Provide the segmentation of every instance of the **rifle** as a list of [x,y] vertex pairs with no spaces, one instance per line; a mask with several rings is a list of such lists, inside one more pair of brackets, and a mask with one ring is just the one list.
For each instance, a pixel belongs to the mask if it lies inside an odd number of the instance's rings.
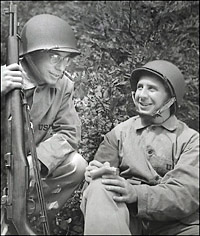
[[[29,186],[29,165],[27,159],[25,148],[25,130],[24,123],[27,123],[28,136],[33,163],[34,173],[36,181],[36,187],[41,209],[41,217],[43,225],[43,229],[44,235],[50,235],[49,227],[47,217],[46,208],[39,169],[38,164],[32,125],[29,115],[29,108],[22,89],[15,89],[6,94],[6,143],[4,159],[5,159],[7,181],[7,185],[4,189],[1,202],[4,207],[6,217],[8,225],[17,232],[18,235],[37,235],[31,228],[28,221],[27,212],[27,201]],[[10,1],[10,5],[8,13],[10,16],[10,20],[7,55],[7,65],[14,63],[19,63],[19,37],[17,33],[18,29],[17,18],[17,6]]]

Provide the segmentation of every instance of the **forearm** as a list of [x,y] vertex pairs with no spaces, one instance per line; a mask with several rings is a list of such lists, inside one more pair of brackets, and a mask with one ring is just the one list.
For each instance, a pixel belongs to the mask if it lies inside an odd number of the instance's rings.
[[[178,170],[174,170],[171,177],[157,185],[156,186],[140,185],[134,187],[137,193],[138,199],[138,204],[137,202],[138,210],[138,216],[152,220],[160,221],[173,220],[181,219],[190,215],[195,212],[198,208],[199,204],[199,200],[198,174],[198,170],[191,166],[186,169]],[[179,177],[175,177],[177,173],[176,172],[180,174],[176,176],[181,176],[181,180]]]
[[[67,139],[65,134],[61,134],[57,133],[59,134],[55,134],[50,138],[39,144],[37,148],[37,152],[38,158],[41,162],[47,169],[48,171],[47,170],[48,175],[54,171],[63,161],[67,156],[70,153],[74,151],[75,151],[75,149],[70,143]],[[73,143],[75,143],[74,140]],[[72,145],[75,146],[75,145],[76,144]]]

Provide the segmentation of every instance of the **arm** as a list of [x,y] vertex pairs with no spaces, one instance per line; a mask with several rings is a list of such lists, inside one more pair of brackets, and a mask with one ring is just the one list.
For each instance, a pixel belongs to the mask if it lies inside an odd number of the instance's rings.
[[[181,131],[181,137],[178,141],[178,151],[176,150],[177,154],[179,157],[174,169],[170,171],[163,177],[158,185],[151,186],[146,184],[132,185],[125,179],[119,176],[103,176],[103,184],[105,184],[107,190],[115,192],[114,200],[120,202],[133,203],[137,204],[138,209],[137,214],[139,217],[151,220],[161,221],[182,219],[194,213],[198,210],[199,204],[199,137],[198,133],[187,129],[186,132]],[[103,159],[103,151],[101,156]]]
[[88,167],[86,167],[85,178],[88,183],[93,179],[100,177],[104,174],[108,173],[116,175],[116,169],[112,169],[114,168],[109,166],[112,166],[118,167],[118,152],[117,139],[114,130],[112,130],[104,136],[104,140],[103,141],[100,145],[95,155],[94,160],[89,163]]
[[119,166],[119,151],[118,143],[119,143],[118,139],[116,135],[115,129],[112,130],[104,136],[104,139],[100,145],[95,155],[94,160],[96,160],[102,163],[107,162],[109,162],[111,167],[115,167],[118,168]]
[[81,134],[81,124],[77,113],[75,109],[73,99],[72,100],[73,94],[73,86],[71,82],[66,89],[67,90],[63,96],[63,100],[52,126],[53,134],[50,138],[40,143],[37,148],[38,159],[44,164],[48,170],[48,174],[51,174],[55,170],[57,166],[61,164],[64,159],[67,158],[68,154],[76,150],[77,150],[78,144],[80,140]]
[[199,204],[199,139],[199,135],[195,132],[190,139],[182,151],[179,160],[176,165],[174,169],[168,172],[163,178],[160,184],[155,186],[143,185],[134,186],[135,191],[137,192],[138,200],[138,216],[152,220],[164,221],[169,220],[174,220],[181,219],[190,215],[198,210]]

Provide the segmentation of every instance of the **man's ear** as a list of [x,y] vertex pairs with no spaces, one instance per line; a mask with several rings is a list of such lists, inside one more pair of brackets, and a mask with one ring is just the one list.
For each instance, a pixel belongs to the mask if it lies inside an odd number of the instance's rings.
[[30,76],[30,78],[37,78],[37,79],[41,77],[40,74],[39,70],[38,69],[33,60],[33,55],[28,54],[25,56],[24,57],[21,62],[22,63],[22,67],[23,67],[28,76]]

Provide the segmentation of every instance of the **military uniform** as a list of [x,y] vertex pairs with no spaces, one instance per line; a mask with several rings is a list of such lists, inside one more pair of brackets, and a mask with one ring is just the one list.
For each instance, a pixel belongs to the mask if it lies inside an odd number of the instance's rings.
[[198,208],[199,202],[199,134],[172,115],[168,120],[161,124],[143,124],[141,118],[138,116],[131,118],[115,127],[112,131],[105,135],[104,139],[97,152],[94,159],[103,163],[108,161],[111,166],[118,167],[120,171],[120,176],[125,178],[134,186],[138,196],[138,202],[133,204],[117,203],[112,199],[113,193],[105,189],[100,179],[92,180],[90,184],[85,191],[81,207],[85,217],[85,234],[108,234],[123,235],[138,234],[167,235],[177,234],[186,230],[187,234],[192,234],[197,231],[196,226],[199,222]]
[[64,76],[54,87],[46,86],[48,85],[34,87],[28,80],[27,77],[24,76],[25,92],[31,89],[34,91],[27,97],[28,102],[31,106],[30,113],[31,119],[33,123],[37,155],[41,163],[46,167],[48,171],[42,174],[43,180],[44,193],[46,196],[48,208],[47,209],[51,210],[60,208],[63,204],[71,195],[78,185],[84,178],[84,173],[87,163],[81,155],[77,153],[78,144],[79,144],[81,136],[81,125],[80,120],[74,106],[74,103],[72,98],[73,94],[74,84],[70,79]]

